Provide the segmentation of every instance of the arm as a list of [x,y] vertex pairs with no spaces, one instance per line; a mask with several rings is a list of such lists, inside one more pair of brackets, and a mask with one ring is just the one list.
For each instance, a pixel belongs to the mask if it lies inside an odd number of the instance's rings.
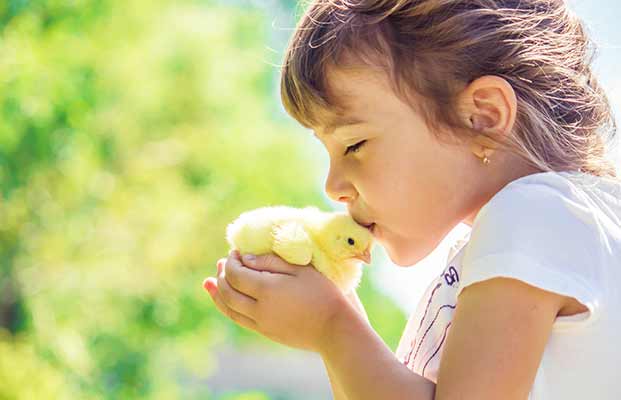
[[354,307],[359,314],[364,317],[365,321],[370,325],[370,324],[366,311],[359,298],[356,291],[354,290],[353,290],[348,294],[346,296],[349,301]]
[[324,363],[329,379],[332,390],[333,396],[333,400],[348,400],[344,393],[342,388],[338,382],[336,381],[334,373],[324,359]]
[[[336,379],[334,373],[324,359],[324,363],[329,379],[332,388],[333,394],[333,400],[347,400],[347,397],[344,392],[340,384]],[[359,314],[364,317],[365,321],[370,324],[365,310],[355,290],[353,290],[348,294],[346,296],[347,298],[354,307]]]
[[502,277],[490,279],[472,284],[464,288],[459,296],[450,332],[447,338],[441,359],[437,382],[438,386],[437,397],[443,399],[468,399],[486,400],[493,399],[514,400],[526,400],[533,385],[538,368],[555,319],[566,298],[559,294],[543,290],[519,280]]
[[381,399],[393,400],[400,399],[422,400],[439,399],[485,400],[490,399],[525,400],[532,387],[537,370],[555,318],[566,300],[564,296],[536,288],[518,280],[503,278],[495,278],[467,286],[461,293],[441,358],[436,387],[434,383],[410,371],[398,361],[373,330],[356,314],[354,309],[347,304],[335,315],[331,325],[331,335],[321,343],[319,352],[337,379],[348,399],[354,400]]
[[344,399],[367,400],[385,399],[389,400],[396,399],[430,400],[434,399],[435,384],[428,380],[412,372],[397,359],[393,353],[351,303],[342,304],[342,312],[338,313],[332,324],[332,333],[329,337],[320,347],[319,352],[330,375],[331,382],[337,382]]

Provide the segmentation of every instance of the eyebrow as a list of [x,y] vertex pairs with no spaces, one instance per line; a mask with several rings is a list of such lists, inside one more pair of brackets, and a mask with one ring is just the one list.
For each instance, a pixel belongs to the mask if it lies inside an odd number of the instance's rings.
[[[338,116],[330,120],[330,121],[326,126],[324,130],[325,131],[324,135],[329,135],[333,133],[336,129],[341,127],[361,124],[367,121],[360,119],[356,117],[348,116]],[[313,134],[316,136],[318,135],[315,133]]]

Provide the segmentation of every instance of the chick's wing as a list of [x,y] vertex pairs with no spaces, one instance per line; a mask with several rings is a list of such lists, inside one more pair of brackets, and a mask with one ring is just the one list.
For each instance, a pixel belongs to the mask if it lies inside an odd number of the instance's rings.
[[273,242],[272,251],[291,264],[302,265],[306,265],[310,263],[312,259],[313,248],[313,244],[303,225],[298,222],[293,221],[275,224],[272,230]]

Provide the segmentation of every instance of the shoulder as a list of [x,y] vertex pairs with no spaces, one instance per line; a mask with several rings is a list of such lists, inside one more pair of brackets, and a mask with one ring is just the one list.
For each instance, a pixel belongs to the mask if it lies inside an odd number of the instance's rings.
[[512,210],[514,215],[533,215],[554,209],[559,214],[571,215],[585,222],[591,222],[596,218],[604,215],[618,222],[621,217],[621,179],[616,178],[596,176],[578,171],[551,171],[527,175],[514,180],[508,183],[492,196],[482,208],[474,220],[473,224],[489,215],[495,216],[500,213]]
[[457,292],[460,301],[469,286],[499,277],[513,278],[502,284],[514,286],[527,285],[536,290],[547,293],[550,301],[562,300],[563,313],[588,309],[591,314],[582,323],[592,322],[596,316],[605,283],[602,279],[607,275],[601,272],[606,266],[606,247],[601,234],[596,212],[580,187],[574,182],[561,174],[553,173],[543,173],[527,176],[511,183],[496,194],[480,212],[473,224],[469,241],[464,250],[461,266],[460,286]]
[[597,230],[596,211],[580,182],[567,175],[554,173],[540,173],[521,178],[505,186],[482,208],[474,221],[468,242],[460,262],[460,283],[456,293],[458,299],[438,371],[436,399],[462,398],[467,399],[526,399],[533,385],[545,348],[558,316],[590,311],[588,318],[574,324],[582,324],[595,319],[599,309],[600,283],[597,277],[599,236]]
[[[499,190],[482,208],[473,222],[473,226],[481,220],[502,215],[511,216],[519,216],[515,212],[520,212],[519,217],[539,214],[546,212],[548,216],[556,216],[558,212],[566,214],[570,213],[576,216],[589,215],[592,211],[578,181],[579,174],[564,172],[547,172],[528,175],[512,181]],[[548,214],[552,211],[558,211],[556,213]]]
[[[511,248],[527,250],[528,246],[539,247],[549,244],[554,246],[547,251],[560,250],[575,241],[580,241],[584,247],[590,240],[595,245],[597,224],[595,211],[581,189],[567,173],[545,172],[526,176],[509,183],[494,195],[480,210],[473,222],[469,248],[470,252],[477,253],[477,246],[485,246],[487,252],[504,251]],[[488,246],[498,246],[494,249]]]

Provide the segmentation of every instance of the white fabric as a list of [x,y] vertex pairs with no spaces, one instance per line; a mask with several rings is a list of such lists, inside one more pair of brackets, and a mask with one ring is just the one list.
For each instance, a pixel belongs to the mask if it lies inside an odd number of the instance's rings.
[[448,333],[459,293],[470,284],[499,276],[515,278],[539,288],[575,298],[590,310],[578,315],[556,317],[528,400],[550,400],[621,399],[621,311],[621,290],[617,287],[621,282],[621,181],[608,178],[597,177],[578,172],[546,172],[529,175],[510,182],[493,196],[481,209],[473,222],[471,231],[451,249],[445,269],[430,285],[407,323],[396,352],[398,359],[416,373],[436,382],[444,342]]

